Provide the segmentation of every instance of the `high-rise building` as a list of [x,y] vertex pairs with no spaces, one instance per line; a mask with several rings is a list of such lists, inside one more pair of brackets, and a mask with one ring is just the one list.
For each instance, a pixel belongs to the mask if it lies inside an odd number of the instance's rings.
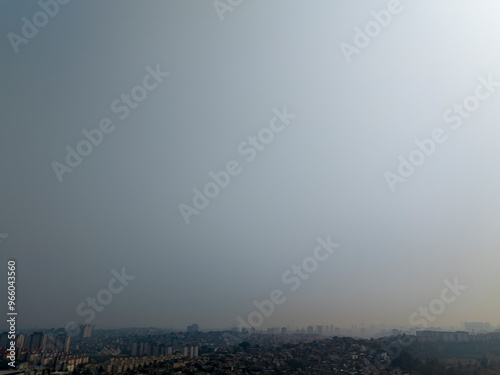
[[323,327],[322,325],[318,325],[317,327],[317,331],[318,335],[321,335],[319,336],[323,335]]
[[32,335],[32,333],[28,333],[25,335],[24,346],[22,347],[27,348],[31,347],[30,346],[31,339]]
[[131,347],[131,356],[137,356],[138,354],[138,345],[137,343],[133,343]]
[[314,330],[313,326],[308,326],[307,329],[307,334],[313,334]]
[[20,349],[24,347],[25,337],[24,335],[20,334],[18,334],[16,340],[16,347]]
[[45,348],[47,337],[43,332],[35,332],[31,335],[31,339],[29,345],[29,349],[32,350],[45,350]]
[[195,332],[199,330],[199,328],[198,324],[193,324],[188,326],[187,327],[187,332]]
[[473,331],[475,334],[480,333],[485,333],[490,332],[493,330],[490,324],[491,323],[475,322],[465,322],[464,325],[465,331],[472,333]]
[[151,344],[147,342],[145,344],[144,342],[143,351],[142,355],[143,354],[147,356],[150,356],[151,354]]
[[[187,346],[182,348],[182,355],[188,357],[193,358],[197,358],[198,356],[198,346],[191,346],[187,347]],[[169,349],[171,349],[170,347]],[[169,351],[170,353],[170,350]]]
[[91,337],[92,325],[87,324],[85,325],[81,325],[80,328],[80,338],[82,339]]
[[54,351],[57,352],[61,352],[65,353],[69,352],[70,340],[70,336],[66,333],[60,333],[56,335],[55,340]]

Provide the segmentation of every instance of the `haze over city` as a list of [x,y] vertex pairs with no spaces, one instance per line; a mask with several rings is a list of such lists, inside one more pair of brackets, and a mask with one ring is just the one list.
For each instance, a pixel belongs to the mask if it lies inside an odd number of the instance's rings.
[[[72,322],[103,328],[132,327],[169,327],[182,330],[196,322],[203,330],[241,326],[255,310],[264,316],[258,328],[317,325],[411,327],[411,320],[423,319],[429,327],[463,327],[463,322],[488,322],[499,329],[499,202],[500,70],[498,50],[500,4],[494,0],[390,1],[353,2],[348,0],[326,1],[235,1],[230,10],[210,1],[60,2],[53,17],[36,2],[0,1],[1,58],[0,87],[0,263],[6,271],[8,259],[16,260],[16,303],[19,328],[58,328]],[[7,301],[7,287],[1,286],[0,301]],[[420,309],[427,308],[432,319],[426,318]],[[49,17],[36,16],[42,9]]]

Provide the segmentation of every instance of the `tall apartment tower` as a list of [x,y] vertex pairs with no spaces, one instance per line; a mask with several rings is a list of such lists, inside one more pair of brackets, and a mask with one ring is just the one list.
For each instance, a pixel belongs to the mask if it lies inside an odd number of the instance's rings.
[[16,338],[16,347],[20,349],[22,349],[24,346],[25,340],[25,336],[21,334],[18,334]]
[[137,356],[138,352],[138,343],[133,343],[131,347],[131,356]]
[[25,348],[29,348],[30,346],[31,341],[32,333],[27,333],[25,336],[24,343],[23,347]]
[[69,352],[70,340],[70,336],[66,333],[59,333],[55,338],[55,351],[58,352],[68,353]]
[[151,354],[151,344],[147,342],[145,344],[144,342],[143,351],[142,355],[143,354],[147,356],[150,356]]
[[198,324],[193,324],[188,326],[187,327],[187,332],[196,332],[200,329],[199,328]]
[[82,339],[91,337],[92,326],[88,324],[84,325],[81,325],[80,328],[80,338]]
[[317,331],[318,335],[323,335],[323,326],[321,325],[317,325]]
[[47,336],[42,332],[34,332],[31,336],[31,338],[29,348],[31,350],[45,350],[46,343],[47,339]]

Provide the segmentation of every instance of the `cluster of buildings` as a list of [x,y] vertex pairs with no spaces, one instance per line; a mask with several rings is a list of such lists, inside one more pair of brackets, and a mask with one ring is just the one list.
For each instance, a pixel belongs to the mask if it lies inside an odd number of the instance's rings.
[[[171,346],[167,346],[163,344],[160,344],[148,342],[136,342],[131,344],[130,353],[132,357],[144,356],[148,357],[169,356],[173,356],[173,349]],[[191,358],[198,358],[199,348],[198,346],[183,346],[180,353],[183,356]]]
[[477,334],[470,334],[469,332],[463,331],[450,332],[446,331],[439,331],[425,330],[423,331],[416,331],[416,337],[418,342],[459,342],[482,341],[487,341],[500,340],[500,332],[493,332]]
[[147,342],[142,342],[138,343],[136,342],[131,345],[130,353],[132,357],[143,356],[151,356],[155,357],[162,356],[172,355],[172,347],[167,346],[163,344],[159,344]]
[[350,374],[365,375],[372,374],[389,375],[402,374],[398,370],[390,367],[384,368],[377,365],[380,361],[381,352],[368,340],[362,341],[350,338],[337,338],[306,339],[302,336],[281,336],[257,334],[254,338],[262,344],[241,345],[236,348],[220,348],[204,353],[197,357],[186,356],[183,348],[182,354],[174,354],[173,356],[142,359],[143,358],[131,358],[109,361],[104,368],[106,373],[113,374],[122,371],[140,371],[139,363],[144,365],[145,361],[149,360],[147,371],[151,374],[160,374],[165,372],[175,374],[243,374],[253,373],[266,374],[286,373],[290,375],[307,374]]
[[311,325],[306,327],[293,330],[286,327],[272,327],[267,329],[266,334],[279,334],[283,335],[288,334],[294,334],[328,336],[352,336],[354,332],[356,336],[363,337],[367,336],[367,329],[363,327],[359,328],[359,330],[357,326],[354,326],[350,329],[342,329],[339,327],[335,327],[332,325]]
[[[391,364],[384,348],[387,342],[403,333],[395,329],[391,336],[377,339],[354,338],[342,335],[343,332],[331,326],[311,326],[292,331],[283,327],[255,332],[243,332],[235,330],[201,332],[197,324],[192,324],[183,332],[154,328],[138,328],[96,331],[93,338],[91,327],[80,327],[80,337],[72,338],[70,349],[70,338],[63,329],[29,333],[17,336],[19,369],[46,369],[68,373],[85,368],[95,375],[120,374],[167,374],[246,374],[250,373],[271,374],[281,373],[293,375],[298,374],[355,374],[359,375],[378,374],[401,374]],[[415,342],[462,342],[500,340],[500,331],[477,334],[465,331],[443,331],[427,329],[410,336]],[[0,345],[6,342],[3,333],[0,337]],[[6,349],[0,349],[0,355],[5,354]]]
[[[16,334],[16,348],[22,351],[33,352],[31,351],[51,352],[66,353],[69,351],[70,341],[70,335],[66,332],[62,330],[57,331],[39,332],[31,332],[24,334]],[[80,338],[88,338],[91,336],[92,326],[88,325],[82,325],[80,331]],[[0,348],[5,348],[9,346],[10,341],[8,338],[8,332],[4,332],[0,334]]]
[[464,327],[465,331],[475,333],[488,333],[493,331],[493,328],[491,324],[486,322],[464,322]]
[[[73,371],[78,365],[87,363],[89,359],[87,355],[75,355],[70,353],[70,348],[71,336],[65,331],[60,329],[58,330],[51,330],[44,332],[28,332],[24,334],[17,334],[15,339],[16,353],[16,360],[29,367],[46,367],[55,369],[57,371]],[[7,332],[0,333],[0,358],[6,359],[7,354],[7,349],[11,343]],[[91,336],[92,326],[88,325],[82,325],[80,331],[80,338],[88,338]]]
[[139,371],[145,367],[154,367],[158,363],[165,360],[165,357],[150,356],[152,357],[145,357],[139,358],[135,357],[117,358],[111,358],[102,364],[102,368],[105,373],[113,374],[117,374],[130,371]]
[[[268,328],[264,333],[273,334],[293,334],[312,335],[327,336],[368,338],[373,337],[381,337],[393,334],[393,331],[400,331],[397,329],[388,329],[385,324],[378,325],[360,326],[353,324],[349,327],[340,327],[332,325],[311,325],[304,327],[293,329],[286,327],[276,327]],[[403,329],[406,327],[401,327],[399,328]]]
[[30,367],[38,368],[42,367],[52,368],[56,371],[71,372],[76,369],[78,365],[88,363],[89,359],[87,355],[79,355],[61,354],[46,352],[40,353],[32,353],[28,355],[25,359],[25,363]]
[[[29,353],[37,351],[42,352],[48,352],[65,353],[69,352],[70,337],[67,333],[47,334],[43,332],[33,332],[25,335],[21,334],[16,336],[16,347],[18,350],[18,354]],[[6,348],[9,343],[8,334],[4,331],[0,336],[0,348]]]
[[199,348],[198,346],[191,346],[189,347],[183,347],[182,350],[182,356],[192,358],[198,358]]

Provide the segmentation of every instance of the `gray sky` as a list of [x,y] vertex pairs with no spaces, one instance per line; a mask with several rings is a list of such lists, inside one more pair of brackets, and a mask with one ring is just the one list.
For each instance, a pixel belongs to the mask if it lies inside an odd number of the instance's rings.
[[[469,100],[469,108],[479,103],[456,130],[442,118],[446,111],[475,93],[481,79],[500,83],[498,5],[496,0],[401,1],[397,11],[365,48],[355,47],[355,28],[365,29],[376,18],[369,12],[388,9],[392,1],[242,1],[219,9],[220,17],[211,1],[89,1],[64,3],[26,43],[11,42],[12,33],[22,37],[23,17],[30,21],[42,9],[36,2],[0,0],[1,57],[0,84],[0,232],[9,235],[0,242],[1,272],[11,257],[17,260],[17,298],[20,326],[62,326],[69,321],[84,322],[75,308],[108,287],[114,269],[136,277],[91,321],[99,327],[156,325],[182,327],[197,321],[202,327],[229,327],[256,309],[252,301],[268,299],[272,290],[281,289],[287,298],[261,326],[320,324],[372,324],[407,325],[411,314],[440,296],[446,279],[468,286],[431,325],[457,325],[464,321],[487,321],[499,325],[499,191],[500,86],[493,84],[478,91],[488,99]],[[281,279],[284,273],[313,254],[317,237],[328,238],[341,245],[295,292]],[[178,205],[193,205],[194,187],[202,191],[212,179],[208,173],[222,171],[231,160],[242,170],[186,225]],[[414,140],[428,138],[440,127],[446,136],[404,182],[388,185],[385,172],[398,173],[399,155],[406,159],[417,147]],[[53,169],[53,161],[66,165],[67,145],[74,149],[106,117],[113,128],[71,172],[63,173],[61,183]],[[257,136],[284,107],[293,119],[249,162],[242,150],[250,148],[248,137]],[[122,94],[148,95],[123,120]],[[148,68],[170,73],[145,82],[152,90],[135,89],[149,73]],[[341,45],[347,43],[359,51],[346,58]],[[6,284],[2,283],[0,301],[7,301]],[[34,21],[44,24],[43,14]]]

